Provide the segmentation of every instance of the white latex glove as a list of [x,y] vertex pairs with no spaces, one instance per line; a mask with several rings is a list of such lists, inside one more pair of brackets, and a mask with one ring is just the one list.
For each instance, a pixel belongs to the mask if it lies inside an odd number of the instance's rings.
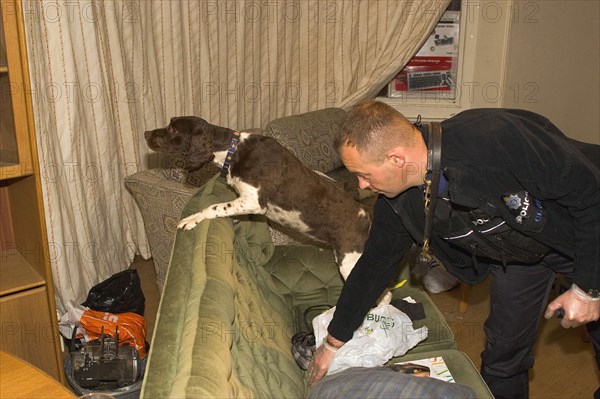
[[549,320],[559,308],[564,310],[564,316],[562,317],[561,324],[564,328],[573,328],[589,322],[598,320],[600,317],[600,299],[590,297],[574,283],[570,289],[563,293],[548,305],[544,317]]
[[326,336],[326,340],[335,346],[328,348],[326,344],[321,344],[315,352],[312,360],[308,367],[309,377],[309,381],[308,383],[309,387],[313,387],[320,382],[327,372],[335,355],[336,349],[342,346],[345,343],[330,336]]

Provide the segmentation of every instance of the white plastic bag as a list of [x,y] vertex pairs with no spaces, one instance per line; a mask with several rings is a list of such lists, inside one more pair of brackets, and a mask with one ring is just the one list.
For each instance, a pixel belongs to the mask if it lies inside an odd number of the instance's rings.
[[73,330],[77,328],[78,329],[77,334],[84,334],[85,339],[87,342],[87,337],[85,337],[85,330],[79,326],[81,317],[86,310],[90,309],[84,306],[77,304],[72,300],[67,303],[67,312],[63,314],[60,318],[59,327],[60,332],[65,338],[70,340],[72,338]]
[[[367,314],[363,323],[355,332],[351,340],[345,343],[337,352],[327,374],[332,374],[351,367],[373,367],[382,365],[393,357],[403,355],[427,337],[428,331],[426,326],[414,330],[412,321],[407,315],[391,305],[385,304],[372,309]],[[327,328],[333,317],[335,307],[313,319],[313,327],[315,334],[317,347],[321,346],[323,340],[327,335]]]

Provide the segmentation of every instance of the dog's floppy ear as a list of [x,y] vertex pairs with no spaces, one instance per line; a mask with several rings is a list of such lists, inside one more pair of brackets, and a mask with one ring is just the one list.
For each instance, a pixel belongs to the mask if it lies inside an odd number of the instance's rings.
[[212,151],[212,144],[210,135],[193,135],[190,140],[190,145],[186,155],[186,162],[185,169],[190,172],[196,171],[206,164],[214,159],[214,154]]
[[232,129],[220,126],[209,124],[203,128],[205,132],[210,133],[211,137],[229,137],[234,131]]

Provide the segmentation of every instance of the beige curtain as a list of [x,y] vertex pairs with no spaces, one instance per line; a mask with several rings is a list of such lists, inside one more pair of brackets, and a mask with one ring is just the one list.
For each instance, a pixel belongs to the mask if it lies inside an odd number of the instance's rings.
[[449,1],[349,1],[189,1],[93,0],[60,2],[54,1],[23,0],[23,12],[28,42],[28,51],[52,265],[59,307],[63,308],[67,301],[81,302],[92,285],[127,267],[136,253],[148,258],[149,252],[140,215],[122,182],[126,175],[154,166],[142,136],[144,130],[165,125],[171,116],[189,114],[201,116],[213,123],[234,128],[262,127],[273,118],[333,106],[348,106],[361,99],[374,96],[415,53],[429,33]]

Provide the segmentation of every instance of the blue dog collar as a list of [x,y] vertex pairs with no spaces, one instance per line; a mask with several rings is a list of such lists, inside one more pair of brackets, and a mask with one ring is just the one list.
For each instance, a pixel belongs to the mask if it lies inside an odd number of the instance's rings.
[[241,132],[239,131],[234,131],[229,143],[228,147],[228,151],[225,158],[221,172],[223,176],[226,176],[229,172],[230,165],[233,157],[237,149]]

